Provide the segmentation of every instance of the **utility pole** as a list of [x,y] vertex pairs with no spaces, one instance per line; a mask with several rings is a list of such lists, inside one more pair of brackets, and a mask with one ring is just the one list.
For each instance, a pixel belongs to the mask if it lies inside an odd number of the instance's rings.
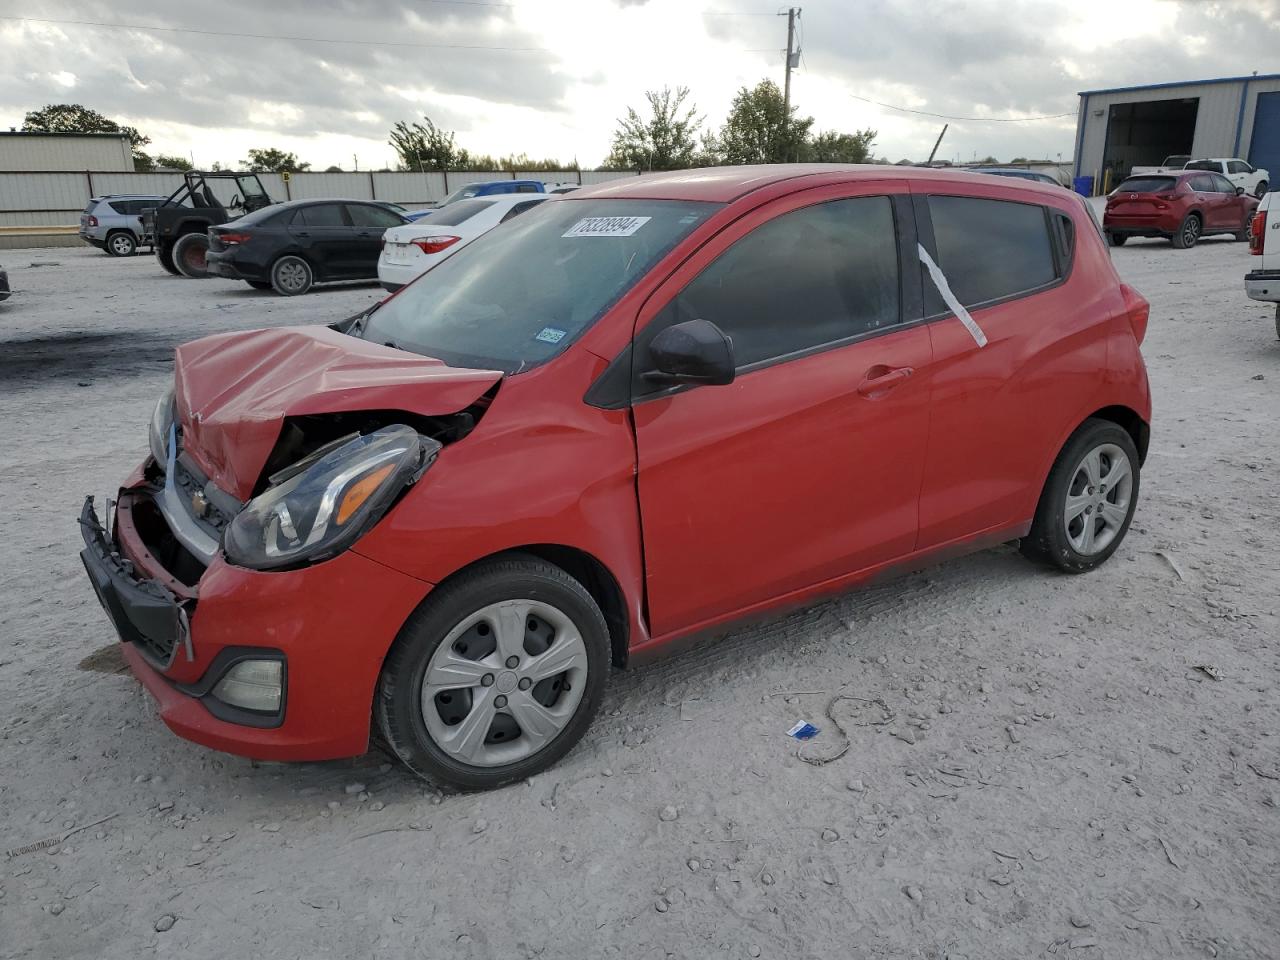
[[790,7],[787,12],[788,21],[787,38],[786,67],[784,85],[784,103],[785,109],[784,114],[789,120],[790,103],[791,73],[794,65],[793,61],[798,60],[798,56],[793,52],[794,46],[794,33],[796,16],[801,12],[800,8]]
[[945,124],[933,148],[925,165],[930,166],[933,162],[943,138],[948,129],[949,124]]

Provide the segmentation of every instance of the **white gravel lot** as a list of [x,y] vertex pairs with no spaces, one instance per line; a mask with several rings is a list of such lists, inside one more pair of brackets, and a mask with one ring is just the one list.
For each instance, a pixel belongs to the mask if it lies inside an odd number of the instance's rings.
[[[169,376],[172,345],[211,332],[342,318],[378,298],[376,286],[336,288],[289,300],[228,282],[172,279],[148,256],[116,261],[89,249],[0,251],[17,294],[0,308],[0,637],[0,851],[56,836],[61,843],[0,860],[0,956],[17,958],[262,957],[827,958],[1260,958],[1280,955],[1280,511],[1277,500],[1280,357],[1270,308],[1244,299],[1245,245],[1213,239],[1188,252],[1141,240],[1113,252],[1121,273],[1153,302],[1146,352],[1155,398],[1153,439],[1135,524],[1117,557],[1094,574],[1073,578],[1030,567],[1011,547],[991,551],[732,634],[680,659],[613,677],[601,716],[571,756],[533,781],[489,794],[441,797],[378,754],[322,765],[255,764],[182,742],[163,727],[146,692],[125,672],[79,563],[76,518],[84,493],[108,494],[144,453],[150,408]],[[805,754],[833,754],[842,740],[823,708],[837,691],[884,705],[836,705],[854,740],[848,755],[821,768],[800,762],[786,728],[803,717],[823,727]]]

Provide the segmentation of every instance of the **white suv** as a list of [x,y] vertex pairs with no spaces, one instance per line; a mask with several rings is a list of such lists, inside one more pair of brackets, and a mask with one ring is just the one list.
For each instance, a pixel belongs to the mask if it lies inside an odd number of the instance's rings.
[[1243,189],[1245,193],[1261,198],[1266,194],[1269,188],[1269,174],[1267,170],[1255,167],[1240,158],[1207,158],[1186,163],[1184,170],[1205,170],[1223,175],[1237,188]]
[[[1257,269],[1246,274],[1245,285],[1247,295],[1254,300],[1277,303],[1276,325],[1277,337],[1280,338],[1280,209],[1274,201],[1276,193],[1268,193],[1262,199],[1253,218],[1250,239],[1250,253],[1262,257]],[[1273,213],[1271,207],[1278,207]]]

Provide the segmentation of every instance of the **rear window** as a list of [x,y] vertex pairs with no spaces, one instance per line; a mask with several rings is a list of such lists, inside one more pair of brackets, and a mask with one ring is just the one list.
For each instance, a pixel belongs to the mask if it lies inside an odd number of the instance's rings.
[[967,307],[999,300],[1037,289],[1055,281],[1058,276],[1045,208],[1038,205],[999,200],[935,195],[928,198],[939,265],[957,298]]
[[478,199],[472,199],[455,202],[423,219],[433,225],[451,226],[460,224],[487,208],[492,206],[494,201]]
[[1173,177],[1142,176],[1128,178],[1120,183],[1116,188],[1117,192],[1154,193],[1172,192],[1176,187],[1177,180]]
[[1218,162],[1206,160],[1199,160],[1186,163],[1184,169],[1191,170],[1199,170],[1221,172],[1222,165]]

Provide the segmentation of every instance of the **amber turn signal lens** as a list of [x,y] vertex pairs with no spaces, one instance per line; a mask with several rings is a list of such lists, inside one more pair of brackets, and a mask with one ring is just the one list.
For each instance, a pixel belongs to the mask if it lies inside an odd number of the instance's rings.
[[394,470],[394,464],[388,464],[374,471],[352,485],[342,497],[336,517],[336,524],[343,525],[378,488],[381,484]]

